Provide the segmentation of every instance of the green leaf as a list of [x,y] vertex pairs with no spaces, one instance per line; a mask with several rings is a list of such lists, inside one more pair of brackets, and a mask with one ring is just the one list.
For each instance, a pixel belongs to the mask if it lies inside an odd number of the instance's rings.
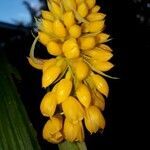
[[87,150],[86,145],[84,142],[71,142],[65,141],[63,142],[59,144],[58,143],[59,150]]
[[36,136],[35,130],[33,128],[31,122],[30,122],[26,112],[16,88],[14,81],[12,77],[12,73],[16,78],[20,79],[20,77],[16,70],[10,65],[2,52],[0,52],[0,150],[40,150],[40,148],[37,141]]

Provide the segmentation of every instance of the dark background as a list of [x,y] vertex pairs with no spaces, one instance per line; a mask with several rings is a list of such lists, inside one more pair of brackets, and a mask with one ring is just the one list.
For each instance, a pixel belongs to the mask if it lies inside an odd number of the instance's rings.
[[[121,0],[123,1],[110,0],[108,1],[104,0],[97,1],[97,3],[101,5],[102,11],[107,14],[106,23],[106,32],[111,34],[113,40],[108,43],[113,48],[114,52],[114,57],[111,61],[115,64],[115,68],[108,73],[113,76],[117,76],[121,79],[117,80],[113,80],[107,79],[110,86],[110,94],[106,102],[106,108],[104,112],[105,117],[107,122],[106,128],[102,135],[98,133],[91,136],[86,132],[86,143],[89,150],[96,149],[100,149],[104,150],[110,147],[118,147],[121,149],[129,144],[134,144],[138,145],[138,143],[134,143],[132,138],[136,135],[138,136],[138,130],[135,130],[135,124],[133,125],[130,123],[137,119],[137,112],[133,109],[137,107],[134,102],[138,94],[138,91],[133,92],[134,88],[135,82],[140,82],[140,80],[136,79],[136,75],[141,68],[140,67],[142,59],[142,53],[146,53],[150,48],[150,6],[148,4],[148,0]],[[37,136],[42,149],[44,150],[53,149],[57,149],[57,145],[50,144],[43,140],[41,135],[43,126],[47,119],[40,114],[39,107],[41,100],[45,93],[45,90],[41,88],[41,72],[31,67],[28,63],[26,57],[28,56],[31,44],[32,44],[33,38],[31,34],[31,28],[33,24],[25,27],[21,24],[15,25],[6,24],[1,22],[0,25],[0,50],[5,51],[10,62],[13,65],[18,69],[22,77],[22,81],[16,81],[17,86],[24,104],[26,108],[30,119],[33,125],[37,132]],[[37,51],[36,55],[46,57],[47,55],[45,48],[42,45],[38,44],[36,48],[39,53]]]

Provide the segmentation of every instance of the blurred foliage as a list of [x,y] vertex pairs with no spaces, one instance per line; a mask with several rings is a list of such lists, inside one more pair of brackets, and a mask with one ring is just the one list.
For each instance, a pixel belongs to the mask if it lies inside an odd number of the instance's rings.
[[36,138],[36,134],[28,117],[25,109],[16,88],[14,81],[14,77],[20,80],[20,77],[17,70],[10,65],[3,52],[4,51],[0,51],[0,137],[1,135],[0,142],[0,150],[39,150],[40,148]]

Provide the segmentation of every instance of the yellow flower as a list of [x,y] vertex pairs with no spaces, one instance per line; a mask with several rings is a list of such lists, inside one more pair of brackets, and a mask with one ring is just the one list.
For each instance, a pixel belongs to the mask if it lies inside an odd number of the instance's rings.
[[87,86],[83,84],[79,84],[78,89],[77,87],[76,93],[77,97],[81,103],[83,105],[87,108],[88,108],[91,102],[91,95],[89,90]]
[[60,38],[64,38],[65,37],[67,33],[65,28],[63,24],[60,20],[55,20],[53,24],[53,31],[56,36]]
[[74,124],[67,119],[65,119],[63,132],[64,134],[65,139],[71,142],[75,141],[79,141],[77,140],[82,141],[84,140],[84,133],[82,125],[82,124],[81,120],[79,123]]
[[72,89],[72,82],[68,79],[62,79],[57,85],[56,93],[57,99],[57,103],[59,104],[65,101],[68,97],[69,96]]
[[79,40],[80,44],[80,48],[83,50],[88,50],[94,48],[95,44],[95,38],[93,37],[81,37]]
[[106,15],[102,13],[92,13],[88,15],[87,18],[88,21],[96,21],[103,20],[104,19]]
[[55,18],[54,17],[52,13],[52,12],[47,11],[43,10],[42,11],[41,13],[43,18],[50,21],[54,21]]
[[47,49],[49,53],[50,54],[56,56],[63,54],[62,53],[62,51],[61,44],[53,41],[50,41],[47,45]]
[[44,62],[43,66],[42,70],[43,68],[43,71],[47,70],[48,68],[55,65],[57,61],[55,58],[52,58]]
[[56,144],[61,142],[63,139],[63,134],[61,133],[62,125],[62,117],[59,115],[57,115],[53,117],[49,120],[48,120],[44,126],[43,131],[43,138],[49,142]]
[[63,16],[63,20],[66,27],[69,28],[75,24],[75,19],[74,15],[72,11],[70,11],[66,12]]
[[74,38],[78,38],[81,34],[81,27],[77,25],[72,25],[74,26],[71,26],[69,30],[70,36]]
[[71,38],[67,40],[66,40],[63,45],[62,49],[65,56],[65,57],[70,58],[75,58],[79,57],[80,52],[76,39],[72,38]]
[[46,70],[43,72],[42,81],[42,87],[46,88],[47,87],[52,83],[54,82],[52,81],[55,81],[57,77],[58,77],[61,72],[61,68],[57,66],[53,66],[51,67],[50,67]]
[[65,100],[62,104],[62,108],[65,115],[67,119],[74,123],[76,123],[82,120],[84,116],[84,110],[79,102],[74,97],[70,96],[69,95],[68,99]]
[[42,44],[46,46],[49,42],[50,40],[51,42],[51,39],[48,34],[44,33],[46,32],[40,32],[39,30],[38,34],[39,40]]
[[99,108],[99,109],[103,111],[105,108],[105,100],[103,96],[100,92],[96,91],[95,91],[93,92],[92,93],[92,104]]
[[105,79],[99,75],[93,74],[92,73],[91,77],[95,86],[99,92],[100,92],[106,96],[108,96],[109,88],[107,83]]
[[[28,59],[29,62],[33,67],[42,71],[42,87],[47,88],[49,90],[45,96],[42,99],[40,107],[41,113],[45,116],[50,118],[43,128],[43,137],[48,141],[54,143],[59,143],[64,139],[72,142],[77,141],[84,141],[84,131],[82,121],[84,118],[85,126],[90,133],[95,133],[100,129],[104,129],[105,125],[105,121],[101,111],[103,111],[105,107],[105,101],[104,96],[108,97],[109,87],[103,76],[110,77],[110,76],[104,73],[109,70],[114,66],[110,61],[113,55],[112,53],[112,49],[105,43],[109,41],[110,35],[103,32],[105,28],[105,14],[101,12],[101,7],[96,4],[96,0],[47,0],[48,8],[50,10],[43,10],[41,14],[41,19],[37,19],[38,35],[33,42]],[[51,59],[45,59],[35,58],[34,52],[36,43],[37,41],[44,45]],[[52,86],[50,91],[48,87]]]
[[90,106],[90,107],[86,109],[86,114],[84,119],[85,125],[88,131],[92,134],[92,133],[96,133],[99,129],[104,129],[105,125],[105,120],[102,114],[99,109],[95,106]]
[[41,112],[44,116],[51,117],[52,117],[55,112],[57,103],[56,94],[53,92],[48,92],[44,97],[41,102],[40,107]]
[[80,80],[80,81],[85,79],[87,76],[89,72],[89,68],[87,64],[81,60],[76,60],[78,61],[75,61],[73,65],[74,67],[73,66],[75,74],[78,80]]
[[83,3],[80,3],[77,9],[77,11],[79,14],[80,15],[83,17],[85,17],[88,13],[88,8],[86,4],[87,3],[81,2]]

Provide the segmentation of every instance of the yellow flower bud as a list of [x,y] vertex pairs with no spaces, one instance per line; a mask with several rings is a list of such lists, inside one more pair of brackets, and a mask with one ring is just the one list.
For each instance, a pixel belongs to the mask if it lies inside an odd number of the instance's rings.
[[66,11],[69,11],[74,9],[75,11],[76,9],[76,1],[74,0],[63,0],[63,5]]
[[98,48],[94,48],[93,50],[85,51],[84,52],[85,54],[91,57],[92,57],[93,61],[94,59],[97,60],[98,59],[100,61],[107,61],[111,59],[113,55],[113,54],[109,52]]
[[94,21],[89,23],[89,32],[95,32],[102,31],[104,27],[104,21],[103,20],[101,21]]
[[75,19],[74,15],[72,11],[68,11],[70,12],[66,12],[63,17],[63,20],[66,27],[69,28],[73,25],[75,24]]
[[54,17],[61,18],[62,14],[62,10],[60,6],[59,8],[59,5],[56,3],[52,1],[51,2],[51,12],[56,16]]
[[93,6],[94,8],[94,6],[96,2],[96,0],[85,0],[86,3],[89,9],[91,9]]
[[56,98],[56,94],[52,92],[48,92],[44,97],[41,102],[40,107],[41,113],[44,115],[42,116],[52,117],[56,109],[57,102]]
[[57,66],[54,66],[50,67],[46,70],[43,72],[42,81],[42,87],[46,88],[47,87],[54,82],[61,72],[61,68]]
[[54,58],[52,58],[44,62],[43,67],[43,71],[47,70],[48,68],[54,65],[55,65],[57,60]]
[[60,4],[61,0],[51,0],[58,4]]
[[92,94],[92,104],[99,108],[99,109],[103,111],[105,108],[105,100],[103,96],[100,92],[96,91],[93,91]]
[[91,10],[92,13],[97,13],[100,9],[101,7],[99,5],[95,5]]
[[78,5],[83,2],[85,1],[83,0],[76,0],[76,4]]
[[85,17],[88,13],[88,8],[86,4],[87,3],[82,2],[81,5],[80,3],[77,9],[77,11],[81,17]]
[[59,104],[66,100],[70,94],[70,93],[72,89],[72,82],[70,80],[66,79],[63,79],[58,83],[56,92],[57,100],[58,105]]
[[53,12],[42,10],[41,14],[42,14],[43,19],[49,20],[50,21],[54,21],[55,18],[52,13]]
[[61,44],[57,42],[53,41],[50,41],[47,45],[47,47],[48,53],[52,55],[57,56],[62,54]]
[[84,33],[90,32],[89,31],[89,23],[82,23],[81,26],[83,34]]
[[76,39],[72,38],[71,38],[67,40],[66,40],[63,45],[62,49],[64,54],[67,58],[77,58],[79,56],[80,52]]
[[77,87],[76,93],[77,97],[81,104],[87,108],[88,108],[91,102],[91,95],[89,90],[87,86],[83,84],[79,84],[78,89]]
[[37,69],[42,70],[43,66],[44,63],[38,63],[38,64],[33,61],[30,57],[27,57],[29,64],[33,67]]
[[89,72],[89,68],[87,64],[84,62],[80,60],[76,62],[75,62],[73,66],[74,66],[75,76],[76,74],[77,79],[81,81],[82,80],[84,80],[87,76]]
[[79,40],[80,46],[82,50],[88,50],[94,48],[95,44],[95,38],[93,37],[81,37]]
[[106,51],[111,52],[112,52],[112,50],[108,45],[104,44],[100,44],[98,47]]
[[41,43],[46,46],[47,45],[49,41],[51,41],[50,35],[49,37],[46,33],[42,32],[39,31],[38,34],[39,39],[40,43]]
[[99,109],[95,106],[90,106],[90,107],[86,109],[86,114],[84,119],[85,123],[85,125],[88,131],[92,134],[93,132],[95,133],[100,129],[104,129],[105,125],[105,120],[102,114]]
[[82,120],[84,116],[84,111],[81,105],[74,97],[70,96],[69,95],[68,99],[65,100],[62,104],[62,108],[65,115],[68,120],[74,123],[78,123],[77,122]]
[[91,59],[90,62],[93,67],[98,70],[106,72],[104,71],[108,71],[114,67],[115,66],[111,63],[106,61],[104,62],[103,62],[97,59],[93,60],[95,59]]
[[69,30],[70,36],[74,38],[78,38],[81,34],[81,27],[78,25],[74,25],[72,26],[71,26]]
[[74,124],[67,119],[65,119],[64,126],[64,131],[63,129],[64,135],[64,136],[66,140],[71,142],[80,140],[81,142],[81,138],[82,140],[84,136],[80,135],[84,133],[82,133],[82,129],[81,126],[82,128],[81,124],[83,124],[81,122]]
[[47,33],[47,34],[51,34],[53,31],[52,25],[53,26],[52,22],[44,19],[42,19],[41,23],[40,30]]
[[49,142],[56,144],[61,142],[63,139],[63,134],[61,133],[62,125],[62,117],[59,115],[52,117],[50,121],[49,119],[44,126],[43,131],[43,138]]
[[105,95],[106,96],[108,96],[109,88],[107,83],[105,79],[99,75],[93,74],[91,76],[94,84],[98,91]]
[[96,40],[98,43],[102,43],[107,42],[107,41],[109,37],[109,35],[105,33],[101,33],[96,36]]
[[80,142],[84,141],[84,137],[85,138],[83,126],[81,120],[78,124],[80,125],[80,129],[77,135],[76,141],[80,141]]
[[87,18],[88,21],[96,21],[103,20],[104,19],[106,15],[102,13],[92,13],[88,15]]
[[54,34],[60,38],[64,38],[65,37],[67,33],[65,28],[63,24],[60,20],[55,20],[53,24],[53,28]]

